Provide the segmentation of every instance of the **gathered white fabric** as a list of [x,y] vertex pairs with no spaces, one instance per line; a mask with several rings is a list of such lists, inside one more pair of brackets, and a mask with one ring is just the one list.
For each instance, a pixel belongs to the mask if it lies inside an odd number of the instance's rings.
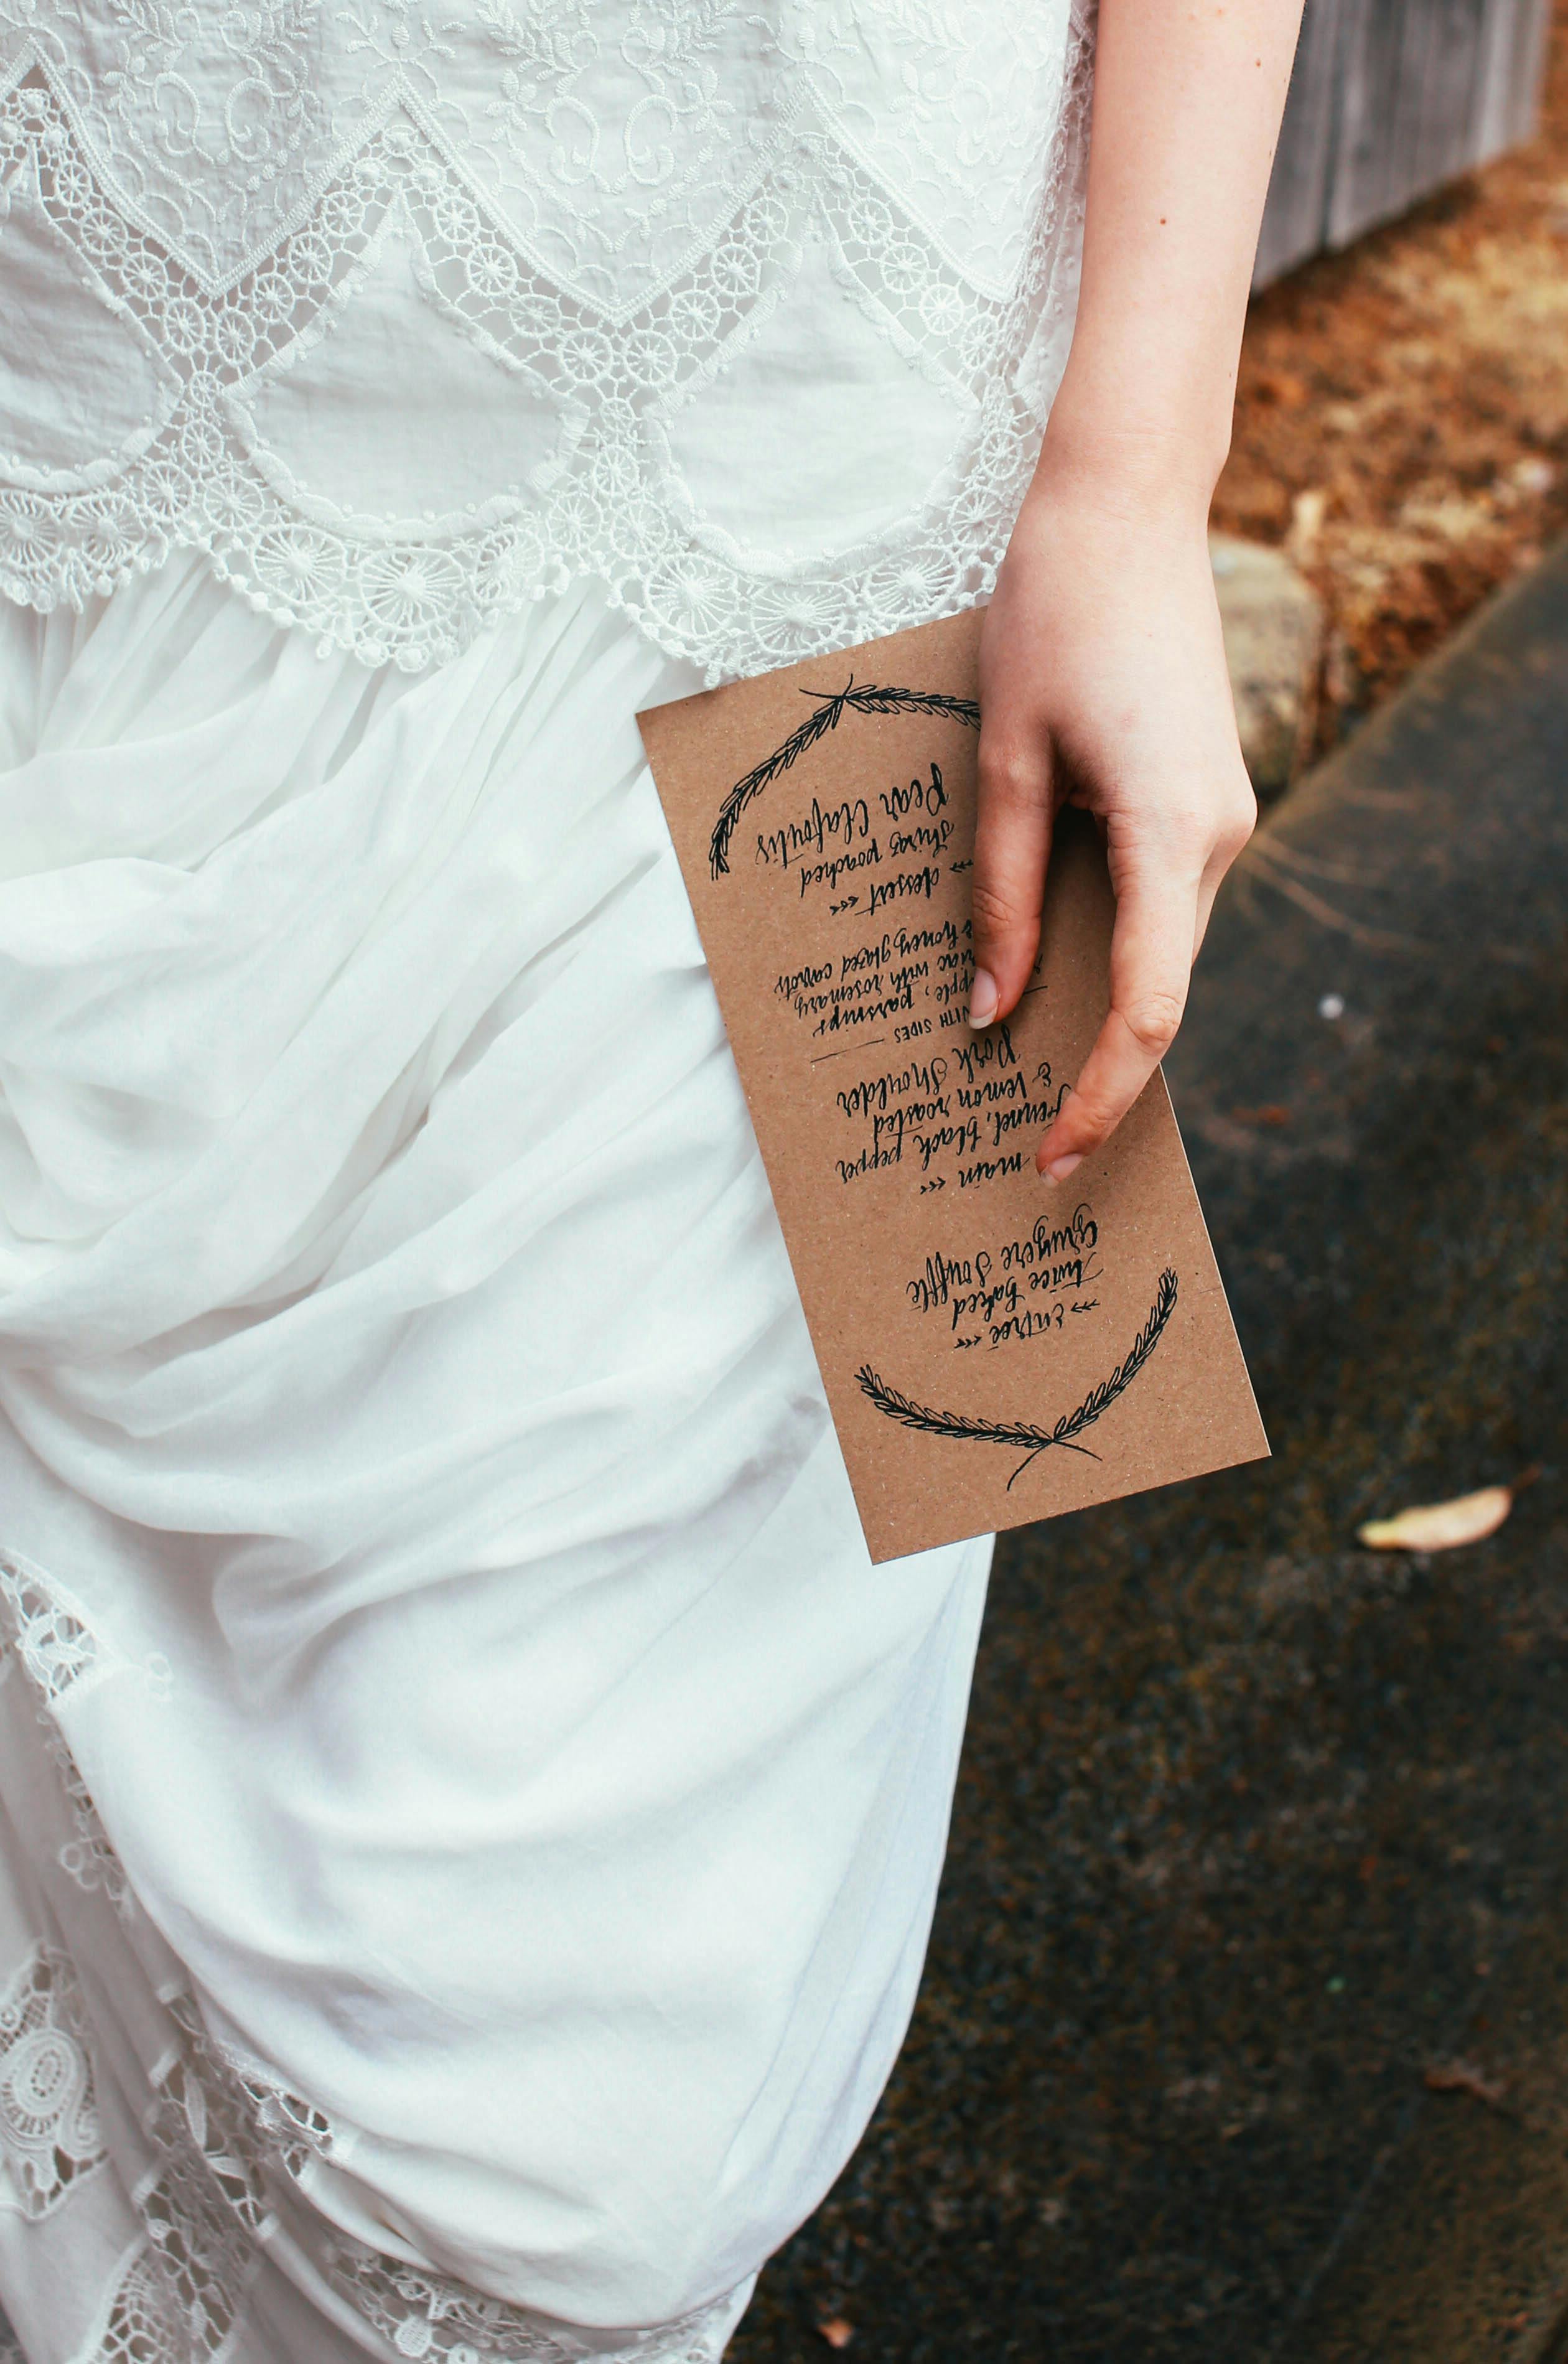
[[587,585],[478,632],[462,654],[422,675],[328,658],[232,597],[194,552],[81,611],[0,614],[0,1589],[9,1669],[0,1689],[0,2294],[31,2364],[715,2363],[762,2261],[818,2200],[858,2140],[906,2024],[933,1904],[989,1552],[988,1541],[873,1569],[866,1556],[743,1102],[632,716],[694,682]]
[[661,698],[951,611],[990,585],[1063,362],[1074,300],[1092,32],[1076,0],[274,0],[213,8],[128,0],[0,0],[0,2299],[32,2364],[716,2364],[762,2262],[829,2187],[865,2126],[910,2013],[940,1870],[990,1541],[870,1567],[760,1163],[633,717]]
[[256,608],[370,663],[417,669],[457,653],[495,618],[576,576],[594,576],[649,638],[717,678],[845,645],[953,609],[989,589],[1065,355],[1075,290],[1091,41],[1084,0],[273,0],[248,8],[144,6],[130,0],[0,0],[0,586],[39,610],[101,594],[183,545],[199,547]]

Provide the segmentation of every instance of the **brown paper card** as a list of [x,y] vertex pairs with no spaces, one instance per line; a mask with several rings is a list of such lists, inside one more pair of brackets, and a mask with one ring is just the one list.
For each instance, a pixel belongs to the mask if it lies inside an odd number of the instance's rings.
[[1035,1145],[1093,1041],[1106,1009],[1112,898],[1097,841],[1081,816],[1064,815],[1050,872],[1041,959],[1015,1016],[976,1035],[968,1028],[970,872],[974,824],[979,616],[973,612],[657,708],[639,718],[746,1094],[872,1558],[878,1560],[1083,1507],[1265,1455],[1268,1448],[1162,1078],[1155,1076],[1105,1152],[1053,1189],[1036,1175]]

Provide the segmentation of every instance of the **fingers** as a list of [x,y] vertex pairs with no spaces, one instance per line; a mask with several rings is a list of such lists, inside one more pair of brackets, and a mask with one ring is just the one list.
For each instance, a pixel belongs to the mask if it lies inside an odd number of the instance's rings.
[[982,726],[978,762],[978,803],[972,904],[974,967],[969,1023],[977,1029],[1011,1011],[1027,985],[1038,950],[1052,817],[1051,762],[1049,737],[1043,727],[1024,736],[1014,733],[1006,721]]
[[1037,1167],[1051,1181],[1064,1180],[1084,1156],[1098,1149],[1134,1103],[1173,1039],[1183,1017],[1199,922],[1200,877],[1140,869],[1121,882],[1111,950],[1111,1006],[1074,1088],[1067,1094],[1037,1154]]

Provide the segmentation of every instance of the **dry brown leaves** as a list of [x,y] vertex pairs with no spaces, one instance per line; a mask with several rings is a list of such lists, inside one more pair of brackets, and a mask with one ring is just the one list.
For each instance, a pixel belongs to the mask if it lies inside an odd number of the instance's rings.
[[1558,0],[1541,137],[1344,252],[1309,264],[1255,300],[1245,338],[1232,456],[1217,496],[1215,521],[1222,530],[1286,547],[1325,598],[1330,626],[1319,744],[1330,744],[1348,720],[1378,702],[1496,586],[1537,559],[1545,541],[1568,527],[1568,0]]

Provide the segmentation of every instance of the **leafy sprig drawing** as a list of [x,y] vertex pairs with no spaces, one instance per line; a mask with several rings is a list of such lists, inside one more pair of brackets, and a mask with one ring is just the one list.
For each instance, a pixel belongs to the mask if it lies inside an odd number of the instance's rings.
[[1076,1441],[1125,1391],[1153,1354],[1177,1301],[1178,1285],[1175,1270],[1166,1267],[1160,1276],[1156,1299],[1139,1335],[1120,1364],[1072,1412],[1062,1415],[1051,1430],[1029,1425],[995,1422],[924,1407],[889,1385],[867,1364],[855,1374],[862,1392],[887,1417],[930,1434],[958,1440],[989,1442],[1025,1450],[1025,1456],[1007,1481],[1007,1491],[1041,1452],[1053,1448],[1066,1449],[1097,1460],[1102,1457]]
[[841,692],[805,691],[801,694],[819,700],[813,713],[768,756],[732,786],[727,795],[710,839],[710,875],[716,878],[728,873],[728,851],[735,829],[747,806],[822,738],[837,728],[846,712],[867,714],[920,713],[946,715],[979,730],[980,712],[977,701],[943,694],[868,685],[857,686],[851,679]]

